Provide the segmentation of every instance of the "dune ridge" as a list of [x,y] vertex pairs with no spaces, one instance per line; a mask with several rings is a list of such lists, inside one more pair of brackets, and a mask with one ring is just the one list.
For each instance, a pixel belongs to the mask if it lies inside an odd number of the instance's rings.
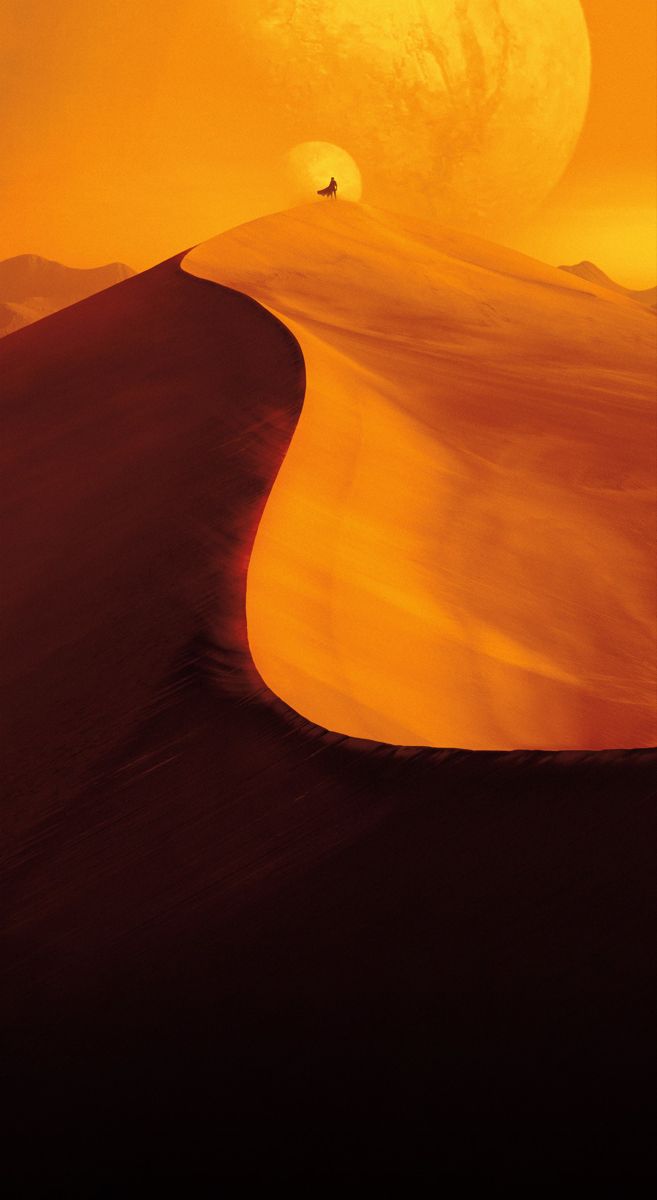
[[385,742],[501,749],[542,747],[555,749],[651,746],[657,739],[655,663],[655,321],[624,296],[485,241],[347,202],[334,206],[308,205],[250,223],[194,249],[183,259],[182,269],[251,294],[288,325],[300,344],[307,364],[308,390],[302,417],[263,516],[250,566],[247,601],[250,644],[258,670],[272,690],[309,719],[331,730]]
[[620,1171],[625,1180],[652,1169],[654,1067],[655,752],[471,753],[383,745],[329,734],[272,697],[252,669],[245,622],[246,575],[253,536],[303,406],[304,360],[290,331],[250,297],[184,273],[175,259],[24,329],[0,344],[5,582],[3,880],[8,903],[3,933],[5,976],[1,1000],[6,1095],[4,1175],[22,1192],[75,1194],[156,1179],[215,1190],[231,1177],[263,1179],[334,1178],[509,1178]]

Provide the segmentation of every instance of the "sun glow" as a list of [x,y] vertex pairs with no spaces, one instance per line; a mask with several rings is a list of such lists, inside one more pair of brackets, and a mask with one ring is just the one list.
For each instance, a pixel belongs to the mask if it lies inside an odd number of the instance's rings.
[[362,194],[362,179],[358,166],[349,153],[340,147],[326,142],[312,141],[302,143],[292,148],[285,156],[284,165],[287,186],[291,203],[296,204],[306,201],[321,187],[328,183],[331,176],[335,177],[339,185],[339,193],[342,198],[353,201],[360,201]]

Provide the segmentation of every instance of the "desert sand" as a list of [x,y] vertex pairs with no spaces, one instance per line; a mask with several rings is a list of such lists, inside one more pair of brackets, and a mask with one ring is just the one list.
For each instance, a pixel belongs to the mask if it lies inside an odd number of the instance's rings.
[[655,752],[478,753],[397,747],[330,734],[298,716],[264,686],[250,660],[245,617],[246,574],[257,525],[304,405],[305,361],[291,332],[251,298],[183,272],[175,259],[19,331],[1,343],[5,654],[3,658],[3,879],[7,900],[1,1016],[5,1040],[5,1175],[19,1194],[151,1191],[154,1180],[182,1192],[220,1194],[228,1180],[391,1179],[561,1179],[566,1172],[635,1178],[652,1169],[654,1065]]
[[265,512],[251,559],[247,608],[250,646],[266,684],[296,710],[329,730],[387,742],[487,749],[648,747],[657,741],[656,449],[655,318],[624,297],[494,244],[359,205],[317,202],[240,227],[196,248],[184,259],[184,270],[252,294],[285,322],[300,343],[307,368],[307,393],[302,418]]

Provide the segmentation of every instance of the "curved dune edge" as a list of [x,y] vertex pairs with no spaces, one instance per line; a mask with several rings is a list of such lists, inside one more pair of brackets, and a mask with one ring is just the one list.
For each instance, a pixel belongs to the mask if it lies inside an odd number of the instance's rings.
[[151,1179],[158,1162],[170,1178],[242,1179],[255,1157],[266,1178],[316,1177],[318,1163],[334,1165],[341,1179],[385,1175],[406,1180],[426,1166],[461,1175],[467,1162],[488,1179],[492,1161],[523,1180],[552,1163],[587,1175],[603,1153],[624,1179],[637,1161],[637,1107],[643,1094],[652,1113],[654,1017],[655,751],[475,753],[377,745],[325,733],[279,702],[262,704],[251,688],[244,619],[244,584],[250,539],[301,409],[304,371],[291,335],[253,299],[181,272],[176,259],[2,340],[4,486],[11,520],[6,554],[4,687],[4,815],[12,834],[3,843],[3,882],[9,897],[1,1010],[5,1042],[7,1170],[37,1194],[105,1191],[110,1180]]
[[253,222],[197,247],[183,258],[182,270],[246,292],[283,321],[302,347],[309,383],[303,413],[263,515],[249,567],[247,602],[249,641],[258,671],[274,694],[319,726],[387,744],[462,746],[477,749],[650,747],[657,739],[655,698],[654,443],[654,319],[629,301],[501,247],[344,202],[341,206],[310,205]]
[[261,689],[248,648],[244,604],[248,558],[263,507],[301,410],[305,374],[299,349],[291,334],[253,299],[181,273],[178,257],[11,335],[0,346],[2,380],[4,548],[2,711],[2,776],[9,801],[2,814],[9,827],[29,821],[32,813],[87,786],[89,771],[162,703],[180,672],[202,661],[227,696]]

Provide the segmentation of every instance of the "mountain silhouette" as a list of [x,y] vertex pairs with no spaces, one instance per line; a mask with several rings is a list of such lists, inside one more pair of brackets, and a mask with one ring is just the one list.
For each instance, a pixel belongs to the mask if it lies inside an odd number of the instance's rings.
[[575,275],[582,279],[625,295],[641,304],[653,309],[657,303],[657,287],[643,290],[628,289],[614,281],[593,263],[585,260],[575,265],[562,265],[559,269]]
[[117,262],[90,269],[73,268],[37,255],[25,254],[0,261],[0,336],[6,335],[41,318],[100,291],[133,275],[134,271],[125,264]]

